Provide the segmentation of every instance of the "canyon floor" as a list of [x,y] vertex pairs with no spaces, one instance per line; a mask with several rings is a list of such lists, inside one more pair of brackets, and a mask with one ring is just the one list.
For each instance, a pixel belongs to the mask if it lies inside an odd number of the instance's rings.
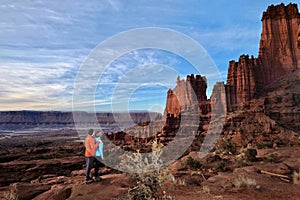
[[[89,184],[84,183],[84,148],[75,130],[59,130],[42,132],[13,134],[9,137],[2,137],[0,149],[0,195],[1,199],[51,199],[55,200],[64,199],[122,199],[127,193],[128,189],[134,185],[135,181],[127,175],[104,166],[100,171],[103,180]],[[197,152],[192,152],[171,164],[168,168],[174,177],[173,181],[166,182],[161,191],[165,195],[165,199],[182,199],[186,200],[193,199],[263,199],[300,199],[300,185],[296,184],[299,179],[300,159],[300,146],[294,146],[257,149],[257,155],[254,161],[241,162],[241,155],[219,154],[213,152],[201,160],[197,158]]]

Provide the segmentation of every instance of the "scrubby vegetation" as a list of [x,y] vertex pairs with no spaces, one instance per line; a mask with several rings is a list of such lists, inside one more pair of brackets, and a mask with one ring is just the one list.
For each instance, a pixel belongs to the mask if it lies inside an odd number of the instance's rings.
[[128,173],[128,175],[132,177],[136,182],[136,184],[128,190],[127,196],[122,199],[126,200],[138,200],[143,199],[147,200],[158,199],[172,199],[172,197],[166,194],[166,193],[163,189],[163,183],[168,180],[170,181],[174,181],[174,178],[167,168],[163,167],[160,157],[162,153],[161,149],[163,145],[154,141],[152,145],[152,153],[147,156],[143,155],[139,152],[136,153],[131,156],[126,156],[122,161],[120,165],[121,169],[128,172],[135,171],[138,173]]
[[236,151],[236,147],[234,143],[232,143],[232,141],[228,138],[224,138],[218,143],[217,148],[217,153],[228,154],[234,154],[238,153]]
[[253,179],[251,179],[243,175],[240,175],[234,179],[233,184],[234,187],[239,188],[255,187],[257,186],[255,185],[257,185],[255,180]]
[[1,197],[2,200],[18,200],[19,199],[17,194],[14,192],[16,191],[11,190],[7,191],[4,195],[4,196]]
[[226,162],[225,160],[221,160],[217,162],[215,169],[216,171],[220,171],[223,172],[227,171]]
[[250,149],[246,149],[244,155],[246,161],[253,162],[257,160],[256,158],[257,154],[257,150],[253,148],[248,148]]
[[264,158],[264,161],[267,162],[271,163],[275,163],[279,162],[279,159],[277,155],[275,154],[270,154],[269,157]]
[[300,170],[299,173],[295,171],[293,173],[293,183],[299,185],[300,183]]
[[190,156],[189,155],[185,161],[181,163],[181,168],[182,170],[191,169],[201,169],[202,167],[202,166],[201,162],[195,159]]

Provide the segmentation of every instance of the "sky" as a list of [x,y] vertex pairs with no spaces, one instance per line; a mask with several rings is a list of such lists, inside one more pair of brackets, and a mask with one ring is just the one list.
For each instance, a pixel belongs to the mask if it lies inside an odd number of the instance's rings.
[[[165,105],[167,90],[175,87],[177,75],[184,79],[190,73],[200,73],[208,78],[208,97],[215,81],[226,81],[229,60],[237,60],[242,53],[257,56],[261,31],[261,16],[270,4],[290,3],[290,1],[273,1],[267,0],[254,2],[249,0],[212,0],[208,1],[200,0],[175,1],[167,0],[142,1],[136,0],[123,1],[119,0],[67,0],[63,1],[53,0],[2,0],[0,6],[0,111],[11,110],[53,110],[70,111],[75,110],[98,111],[148,110],[162,112]],[[117,40],[130,31],[149,27],[170,31],[185,37],[198,44],[202,51],[197,58],[204,62],[197,67],[186,57],[177,54],[176,49],[189,51],[191,47],[175,41],[171,32],[170,38],[163,38],[159,35],[153,36],[152,41],[158,48],[148,47],[127,50],[121,54],[116,49],[120,50],[120,45],[128,45],[140,39],[138,35]],[[114,42],[112,47],[96,58],[97,62],[90,62],[95,54],[103,49],[107,42]],[[206,70],[204,59],[214,63],[214,72]],[[113,58],[108,65],[102,65],[107,58]],[[168,47],[172,46],[171,50],[167,48],[159,49],[159,43]]]

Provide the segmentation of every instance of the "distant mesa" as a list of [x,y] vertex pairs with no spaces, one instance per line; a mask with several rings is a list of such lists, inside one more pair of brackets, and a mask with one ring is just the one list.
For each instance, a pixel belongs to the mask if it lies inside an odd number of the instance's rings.
[[[28,111],[0,111],[0,130],[15,130],[28,129],[37,127],[44,128],[74,128],[75,126],[73,112],[47,111]],[[130,114],[131,119],[127,119],[128,116],[127,113],[119,112],[120,113],[100,112],[96,113],[96,118],[99,123],[100,124],[109,131],[110,128],[114,130],[118,130],[122,129],[115,124],[115,115],[124,123],[122,128],[126,128],[132,124],[132,120],[136,124],[153,120],[161,117],[161,113],[142,111],[131,111]],[[95,120],[95,114],[81,111],[77,111],[77,120],[80,119],[76,123],[87,127],[91,127],[96,124],[92,124]]]

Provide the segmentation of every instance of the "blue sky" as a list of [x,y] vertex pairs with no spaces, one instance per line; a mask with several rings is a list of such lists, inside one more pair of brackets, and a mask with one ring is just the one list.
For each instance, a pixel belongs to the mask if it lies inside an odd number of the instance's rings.
[[[116,0],[78,0],[52,1],[40,0],[2,0],[0,7],[0,110],[72,110],[72,102],[74,87],[74,83],[78,71],[92,51],[101,43],[119,33],[133,29],[147,27],[157,27],[170,29],[185,34],[202,46],[211,57],[221,75],[220,81],[226,81],[227,68],[230,60],[237,60],[240,54],[248,54],[257,56],[261,31],[261,21],[262,12],[266,10],[269,5],[283,3],[287,4],[291,1],[271,1],[267,0],[255,2],[248,0],[213,0],[209,1],[199,0],[176,1],[164,0],[145,1],[131,0],[126,1]],[[195,73],[193,66],[182,57],[166,51],[153,49],[132,50],[114,61],[106,69],[95,90],[94,99],[94,110],[111,111],[111,103],[118,95],[113,92],[117,83],[121,80],[123,75],[133,70],[135,66],[164,65],[172,68],[184,76],[191,73]],[[130,96],[125,107],[134,110],[151,110],[162,111],[165,103],[167,89],[175,86],[176,78],[163,85],[157,84],[151,85],[147,84],[139,86]],[[82,102],[82,105],[76,105],[76,109],[87,110],[91,108],[84,105],[92,102]],[[119,104],[112,109],[119,110],[124,109],[124,104]],[[175,77],[174,73],[171,77]]]

